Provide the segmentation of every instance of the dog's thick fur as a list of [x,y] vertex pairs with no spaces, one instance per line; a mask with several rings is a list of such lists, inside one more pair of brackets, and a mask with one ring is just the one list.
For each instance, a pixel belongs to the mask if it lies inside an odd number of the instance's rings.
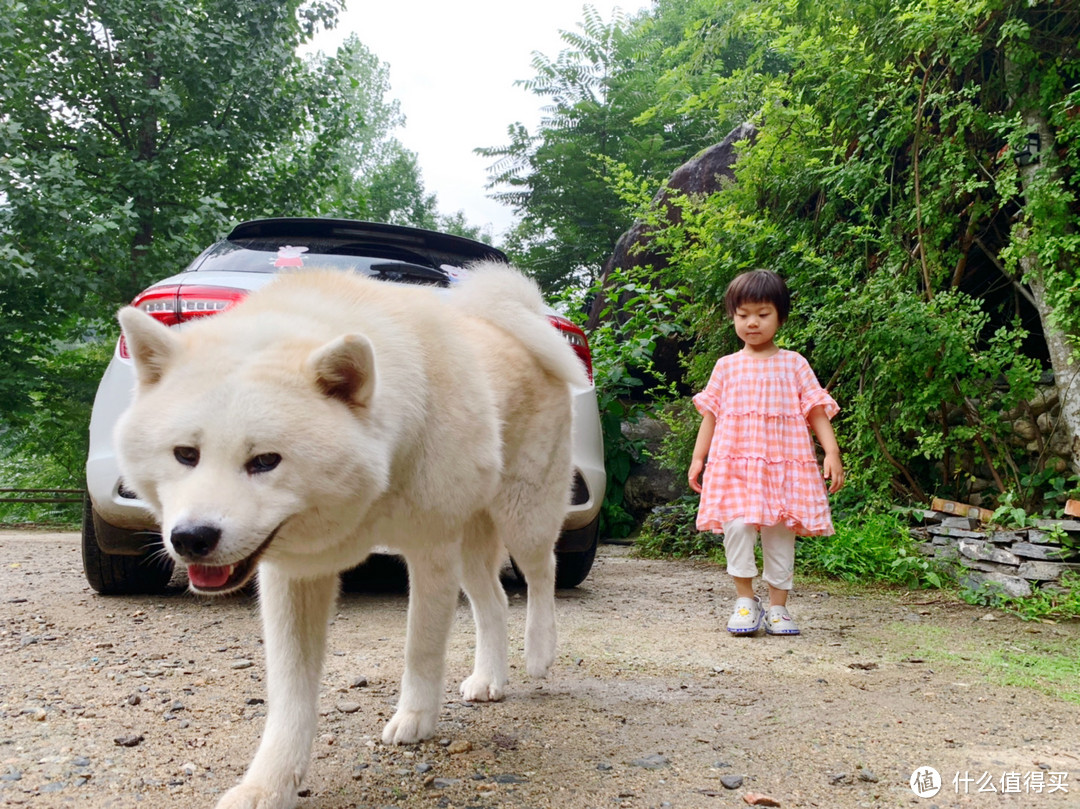
[[293,806],[310,757],[327,628],[340,572],[360,563],[377,545],[399,550],[408,563],[410,589],[405,666],[397,710],[382,733],[385,744],[412,743],[433,735],[442,699],[446,643],[461,586],[472,603],[477,635],[474,672],[460,686],[465,700],[499,700],[507,680],[507,601],[497,575],[508,549],[528,583],[525,649],[528,674],[542,678],[555,658],[554,547],[566,510],[570,485],[571,384],[585,384],[582,365],[546,318],[537,286],[505,265],[483,265],[447,294],[332,272],[305,272],[281,276],[234,308],[176,332],[131,307],[118,315],[138,375],[134,401],[116,428],[123,479],[154,508],[169,555],[188,567],[193,590],[222,593],[242,587],[257,568],[267,659],[269,708],[261,744],[241,783],[224,796],[217,809],[282,809]]

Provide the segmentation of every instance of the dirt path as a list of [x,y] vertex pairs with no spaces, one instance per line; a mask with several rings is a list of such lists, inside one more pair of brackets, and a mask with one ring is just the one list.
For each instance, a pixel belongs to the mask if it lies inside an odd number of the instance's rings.
[[[933,594],[850,596],[807,587],[793,593],[791,607],[805,630],[800,638],[733,638],[723,631],[731,596],[718,569],[702,563],[640,560],[623,547],[603,546],[593,573],[583,586],[559,597],[560,657],[549,680],[530,683],[521,671],[524,592],[511,589],[513,682],[501,704],[473,706],[455,699],[456,685],[470,670],[472,633],[468,607],[462,602],[451,645],[447,698],[436,739],[411,748],[387,748],[376,741],[395,701],[401,667],[406,601],[402,593],[343,595],[331,633],[316,751],[299,806],[305,809],[364,807],[633,807],[745,807],[747,793],[768,794],[784,807],[1080,807],[1080,705],[1030,690],[993,684],[976,661],[990,649],[1020,656],[1035,644],[1079,645],[1080,627],[1030,624],[975,608],[932,600]],[[266,712],[257,606],[251,597],[206,601],[181,593],[159,598],[103,598],[92,593],[83,579],[77,534],[0,532],[0,806],[179,809],[207,809],[238,779],[256,744]],[[935,798],[918,798],[908,783],[913,773],[934,767],[945,782]]]

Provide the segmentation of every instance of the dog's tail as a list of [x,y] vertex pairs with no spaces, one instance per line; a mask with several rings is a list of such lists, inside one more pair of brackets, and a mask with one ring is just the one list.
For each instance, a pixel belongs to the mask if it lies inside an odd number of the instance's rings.
[[495,262],[481,262],[471,266],[453,292],[454,303],[467,314],[490,322],[516,337],[525,344],[548,372],[569,384],[585,388],[589,384],[583,364],[558,331],[548,320],[549,310],[535,281],[508,265]]

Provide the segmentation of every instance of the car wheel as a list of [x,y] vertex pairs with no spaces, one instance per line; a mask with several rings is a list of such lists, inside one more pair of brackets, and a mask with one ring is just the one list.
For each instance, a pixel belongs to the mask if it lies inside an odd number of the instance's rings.
[[556,587],[562,589],[574,588],[585,580],[592,568],[597,550],[599,533],[599,515],[595,520],[585,527],[566,533],[580,534],[588,538],[588,545],[582,551],[556,552]]
[[121,533],[129,536],[141,533],[115,527],[107,523],[96,514],[87,496],[84,500],[82,531],[82,557],[85,576],[91,587],[97,592],[104,595],[160,594],[166,591],[173,572],[173,562],[161,552],[160,540],[148,544],[145,550],[137,555],[114,554],[103,551],[98,543],[98,536],[108,532]]

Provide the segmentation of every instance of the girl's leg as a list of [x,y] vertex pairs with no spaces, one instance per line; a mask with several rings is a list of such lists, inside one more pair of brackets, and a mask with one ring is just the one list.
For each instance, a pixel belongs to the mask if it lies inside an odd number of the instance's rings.
[[737,596],[734,610],[727,624],[727,632],[738,635],[752,635],[760,629],[764,615],[760,600],[754,596],[753,580],[757,573],[754,550],[757,539],[757,526],[745,524],[740,518],[725,524],[725,549],[727,560],[727,571],[733,578]]
[[757,539],[757,527],[744,523],[742,519],[737,519],[724,524],[724,544],[727,563],[727,572],[733,579],[738,597],[754,598],[753,579],[758,573],[754,554],[754,550]]
[[793,585],[795,550],[795,534],[786,525],[761,526],[761,536],[763,560],[763,579],[769,587],[770,606],[785,606],[789,592]]

